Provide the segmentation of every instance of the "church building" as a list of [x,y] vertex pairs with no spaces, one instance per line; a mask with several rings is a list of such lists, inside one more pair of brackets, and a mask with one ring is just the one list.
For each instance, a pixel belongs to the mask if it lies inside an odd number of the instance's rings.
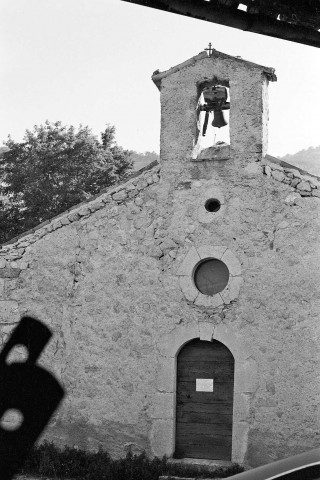
[[[61,446],[67,445],[90,449],[104,448],[114,457],[145,451],[149,456],[221,460],[256,466],[317,447],[319,443],[320,403],[320,268],[320,179],[267,154],[268,138],[268,84],[276,81],[274,69],[209,49],[164,72],[156,71],[151,78],[160,92],[161,112],[161,139],[160,164],[151,164],[128,179],[2,246],[0,250],[0,338],[3,343],[22,316],[29,315],[39,319],[53,331],[53,338],[38,362],[53,373],[66,390],[66,397],[42,437]],[[23,352],[18,348],[15,359],[22,358]]]

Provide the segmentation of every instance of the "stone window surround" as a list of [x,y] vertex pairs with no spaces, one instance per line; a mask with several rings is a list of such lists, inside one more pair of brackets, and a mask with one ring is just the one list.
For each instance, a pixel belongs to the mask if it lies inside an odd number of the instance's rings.
[[[239,296],[240,288],[242,283],[241,270],[241,265],[239,261],[228,247],[224,246],[218,246],[202,245],[198,247],[191,247],[184,259],[177,273],[179,277],[180,285],[182,291],[186,299],[199,306],[210,307],[217,307],[228,304]],[[199,292],[195,285],[193,276],[196,268],[201,261],[211,258],[218,259],[225,263],[229,271],[229,280],[227,285],[223,291],[212,296],[205,295]]]
[[232,462],[244,463],[248,444],[248,437],[251,419],[250,412],[252,398],[257,388],[258,366],[253,356],[248,341],[228,326],[222,323],[215,325],[208,321],[199,320],[185,324],[179,324],[170,332],[160,336],[157,343],[158,357],[158,364],[156,382],[156,391],[153,398],[151,415],[152,419],[152,426],[150,439],[153,454],[160,457],[164,455],[172,456],[175,449],[176,397],[177,357],[180,351],[190,340],[197,339],[208,341],[217,340],[224,344],[231,352],[235,360],[234,383],[233,419],[232,436]]

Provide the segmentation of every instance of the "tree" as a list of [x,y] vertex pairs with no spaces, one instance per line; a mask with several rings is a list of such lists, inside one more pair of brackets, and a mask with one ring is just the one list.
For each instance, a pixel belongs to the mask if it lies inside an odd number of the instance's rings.
[[21,220],[20,211],[18,205],[12,204],[0,198],[0,244],[8,240],[13,237],[17,234],[17,226]]
[[77,132],[73,126],[63,126],[61,122],[51,123],[47,120],[44,125],[35,126],[33,130],[27,130],[22,143],[17,143],[9,137],[5,144],[8,150],[4,152],[0,161],[0,194],[7,200],[2,203],[0,241],[4,242],[9,238],[31,228],[39,223],[56,215],[97,193],[102,189],[111,185],[126,177],[132,168],[131,152],[118,146],[115,141],[115,127],[108,125],[101,135],[101,142],[94,136],[89,128],[80,126]]
[[4,146],[5,147],[0,147],[0,162],[3,157],[5,152],[6,153],[9,149],[8,148]]

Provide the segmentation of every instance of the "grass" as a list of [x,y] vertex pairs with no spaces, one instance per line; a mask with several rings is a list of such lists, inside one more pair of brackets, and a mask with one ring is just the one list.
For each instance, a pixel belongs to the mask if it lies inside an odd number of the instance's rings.
[[109,454],[101,449],[99,452],[90,452],[66,446],[63,450],[56,447],[54,444],[45,442],[33,449],[26,461],[23,468],[20,473],[62,479],[89,480],[157,480],[160,475],[206,478],[226,478],[244,470],[238,464],[233,464],[229,467],[219,467],[214,471],[210,471],[186,465],[168,464],[167,457],[149,459],[146,454],[134,455],[129,452],[125,458],[115,460],[111,458]]

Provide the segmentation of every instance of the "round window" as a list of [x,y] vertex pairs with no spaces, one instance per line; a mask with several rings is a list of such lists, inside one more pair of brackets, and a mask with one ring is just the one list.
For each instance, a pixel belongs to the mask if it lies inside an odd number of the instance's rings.
[[220,210],[221,204],[219,200],[214,198],[209,198],[205,203],[205,209],[209,212],[215,213],[216,212]]
[[201,293],[205,295],[212,296],[222,291],[227,286],[229,279],[229,271],[225,263],[219,260],[211,258],[213,259],[208,259],[200,263],[197,267],[194,273],[194,281],[197,288]]

